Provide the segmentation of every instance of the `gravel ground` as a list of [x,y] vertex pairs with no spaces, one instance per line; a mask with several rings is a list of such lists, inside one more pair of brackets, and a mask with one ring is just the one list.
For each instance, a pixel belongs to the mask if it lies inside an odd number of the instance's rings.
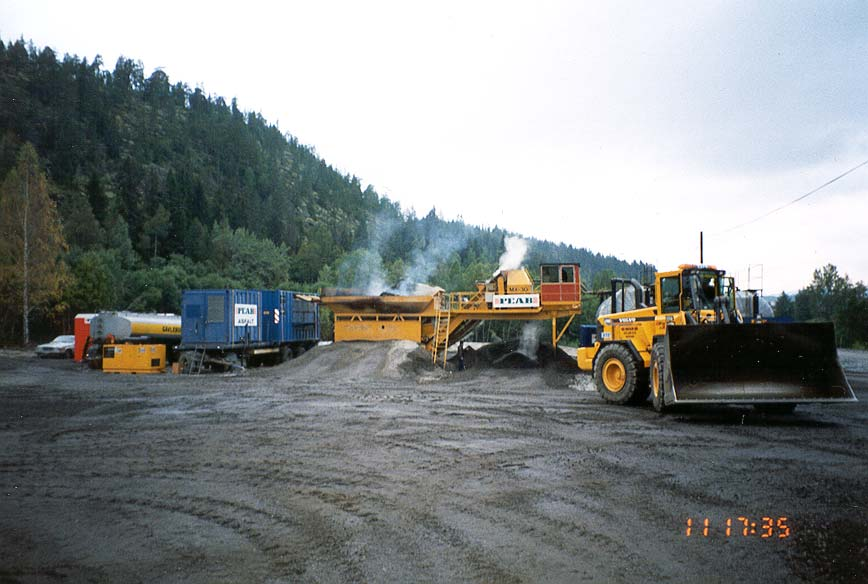
[[[868,571],[868,355],[842,350],[841,357],[860,402],[849,406],[800,406],[794,415],[761,415],[748,408],[720,407],[684,410],[660,417],[649,408],[604,405],[586,375],[556,370],[479,368],[454,374],[432,369],[414,345],[356,343],[320,347],[289,363],[234,375],[172,376],[120,376],[85,370],[66,361],[40,361],[23,352],[0,351],[0,582],[92,581],[97,582],[358,582],[459,581],[500,582],[784,582],[865,582]],[[734,520],[730,537],[725,536],[726,518]],[[702,535],[703,519],[709,518],[709,536]],[[771,517],[775,525],[763,530],[763,517]],[[747,537],[738,518],[747,517]],[[687,518],[696,526],[688,538]]]

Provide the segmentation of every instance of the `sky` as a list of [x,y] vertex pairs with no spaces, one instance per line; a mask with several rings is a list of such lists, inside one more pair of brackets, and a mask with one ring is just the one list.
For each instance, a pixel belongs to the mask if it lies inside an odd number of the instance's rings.
[[699,261],[699,233],[704,232],[704,260],[735,275],[741,288],[762,288],[769,296],[807,286],[814,270],[830,262],[853,280],[868,280],[868,165],[813,195],[757,221],[753,221],[868,159],[868,4],[862,2],[674,1],[397,2],[357,1],[208,3],[3,0],[0,4],[0,38],[32,40],[35,45],[91,59],[98,54],[110,70],[120,55],[142,61],[146,76],[159,67],[171,78],[239,102],[240,109],[254,111],[311,147],[331,165],[422,216],[434,207],[442,217],[565,243],[667,269]]

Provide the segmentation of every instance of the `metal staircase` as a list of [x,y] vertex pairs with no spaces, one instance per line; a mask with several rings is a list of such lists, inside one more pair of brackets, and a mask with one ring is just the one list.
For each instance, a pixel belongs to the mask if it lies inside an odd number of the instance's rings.
[[439,354],[442,352],[442,361],[445,368],[449,340],[451,319],[451,306],[445,309],[439,307],[436,312],[435,331],[435,335],[432,352],[433,362],[436,365]]

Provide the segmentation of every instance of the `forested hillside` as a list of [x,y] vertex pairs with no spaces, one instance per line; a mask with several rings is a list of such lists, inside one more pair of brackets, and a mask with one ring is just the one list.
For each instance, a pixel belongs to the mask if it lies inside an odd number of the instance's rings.
[[[40,190],[25,177],[44,179],[46,219],[30,229],[52,260],[35,263],[33,269],[43,271],[38,298],[27,308],[43,336],[62,328],[72,314],[107,309],[179,311],[181,289],[196,287],[279,287],[314,290],[322,286],[365,286],[380,278],[384,288],[397,289],[411,281],[425,281],[451,289],[469,288],[475,280],[490,277],[503,250],[504,231],[442,220],[434,209],[420,217],[328,165],[316,152],[236,103],[172,80],[160,69],[145,77],[142,64],[122,57],[110,71],[98,58],[59,57],[49,48],[39,49],[20,41],[0,44],[0,172],[6,209],[0,223],[6,243],[1,248],[0,333],[8,342],[22,337],[21,224],[15,213],[26,210],[22,192],[37,204]],[[586,281],[610,273],[635,277],[649,267],[565,245],[530,239],[527,266],[543,261],[578,261]]]

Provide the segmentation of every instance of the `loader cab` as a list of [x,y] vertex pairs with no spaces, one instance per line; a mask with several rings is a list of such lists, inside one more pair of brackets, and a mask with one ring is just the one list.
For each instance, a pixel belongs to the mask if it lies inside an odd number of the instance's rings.
[[676,271],[659,273],[655,289],[655,297],[659,299],[658,308],[661,314],[672,314],[684,311],[715,311],[715,299],[722,297],[728,298],[732,297],[734,290],[732,279],[725,276],[725,272],[717,269],[713,266],[683,264]]
[[540,294],[542,303],[579,303],[581,299],[580,265],[576,264],[540,264]]

